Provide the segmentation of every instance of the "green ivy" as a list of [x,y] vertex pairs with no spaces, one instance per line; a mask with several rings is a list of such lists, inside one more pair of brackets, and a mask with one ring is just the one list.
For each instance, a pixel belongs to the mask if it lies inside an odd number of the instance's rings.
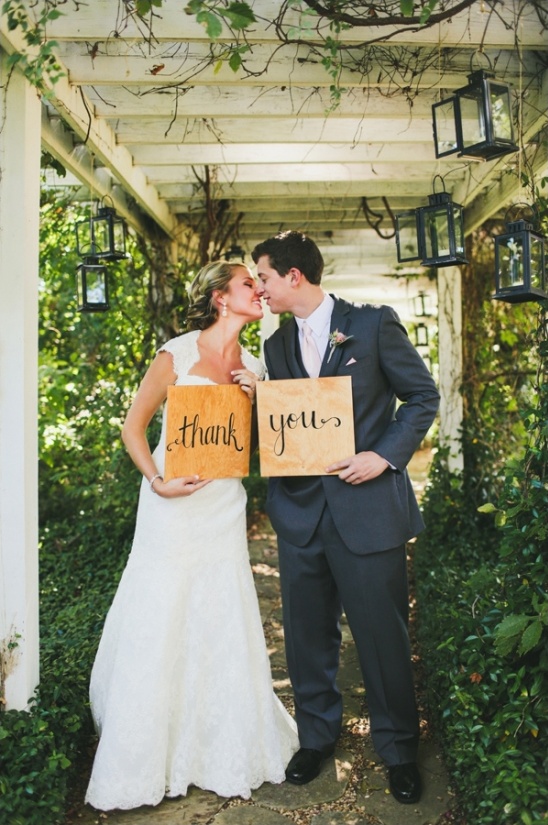
[[[537,361],[537,378],[532,381],[529,393],[520,393],[524,404],[514,424],[514,456],[496,472],[479,473],[482,456],[498,455],[500,447],[496,431],[482,431],[482,442],[475,461],[468,460],[469,473],[449,473],[444,453],[437,455],[423,502],[427,531],[418,539],[415,562],[419,609],[419,638],[425,670],[429,705],[456,793],[463,820],[478,825],[515,825],[548,822],[548,784],[541,778],[546,776],[546,743],[548,736],[548,483],[548,353],[544,304],[540,310],[536,344],[530,352]],[[504,383],[490,388],[491,403],[498,407],[506,391]],[[477,430],[470,423],[464,437],[477,441]],[[495,352],[498,359],[505,357],[498,347]],[[501,448],[509,449],[509,439]]]
[[59,79],[65,75],[55,56],[54,50],[58,45],[56,41],[48,40],[46,33],[46,28],[48,23],[60,17],[62,13],[53,5],[48,3],[36,4],[32,7],[36,17],[32,20],[24,3],[19,0],[5,0],[2,6],[2,14],[6,16],[9,31],[20,30],[25,46],[22,51],[16,51],[7,57],[8,70],[16,66],[23,72],[29,82],[35,86],[47,97],[52,94],[49,84],[54,85]]

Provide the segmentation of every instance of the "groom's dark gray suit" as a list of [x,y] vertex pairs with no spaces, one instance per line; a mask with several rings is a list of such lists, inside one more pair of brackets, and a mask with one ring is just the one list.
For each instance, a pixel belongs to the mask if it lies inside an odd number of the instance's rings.
[[[356,453],[373,450],[393,466],[374,479],[354,486],[334,476],[275,478],[269,481],[267,511],[278,536],[286,650],[295,699],[301,747],[329,751],[340,734],[342,711],[341,697],[335,683],[340,645],[339,617],[343,606],[357,647],[365,684],[373,740],[376,750],[388,766],[416,760],[418,719],[415,705],[407,630],[408,605],[405,544],[425,527],[405,468],[435,418],[439,400],[435,383],[396,315],[389,306],[353,305],[336,297],[330,325],[349,339],[324,355],[320,376],[351,376],[354,416]],[[308,377],[301,359],[297,323],[291,319],[265,342],[265,359],[270,380]]]

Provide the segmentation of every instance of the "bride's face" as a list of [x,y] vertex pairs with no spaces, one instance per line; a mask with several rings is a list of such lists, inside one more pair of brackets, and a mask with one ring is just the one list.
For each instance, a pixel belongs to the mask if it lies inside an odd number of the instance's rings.
[[264,313],[260,296],[261,290],[257,281],[246,266],[243,265],[236,268],[228,285],[227,290],[223,297],[227,307],[229,314],[240,315],[246,323],[250,321],[262,319]]

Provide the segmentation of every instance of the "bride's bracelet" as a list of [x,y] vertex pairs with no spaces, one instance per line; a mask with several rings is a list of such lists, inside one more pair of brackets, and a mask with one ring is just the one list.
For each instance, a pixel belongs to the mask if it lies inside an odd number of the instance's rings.
[[149,484],[150,484],[151,491],[157,494],[157,492],[154,487],[154,483],[159,477],[163,482],[163,477],[161,474],[157,473],[150,480]]

